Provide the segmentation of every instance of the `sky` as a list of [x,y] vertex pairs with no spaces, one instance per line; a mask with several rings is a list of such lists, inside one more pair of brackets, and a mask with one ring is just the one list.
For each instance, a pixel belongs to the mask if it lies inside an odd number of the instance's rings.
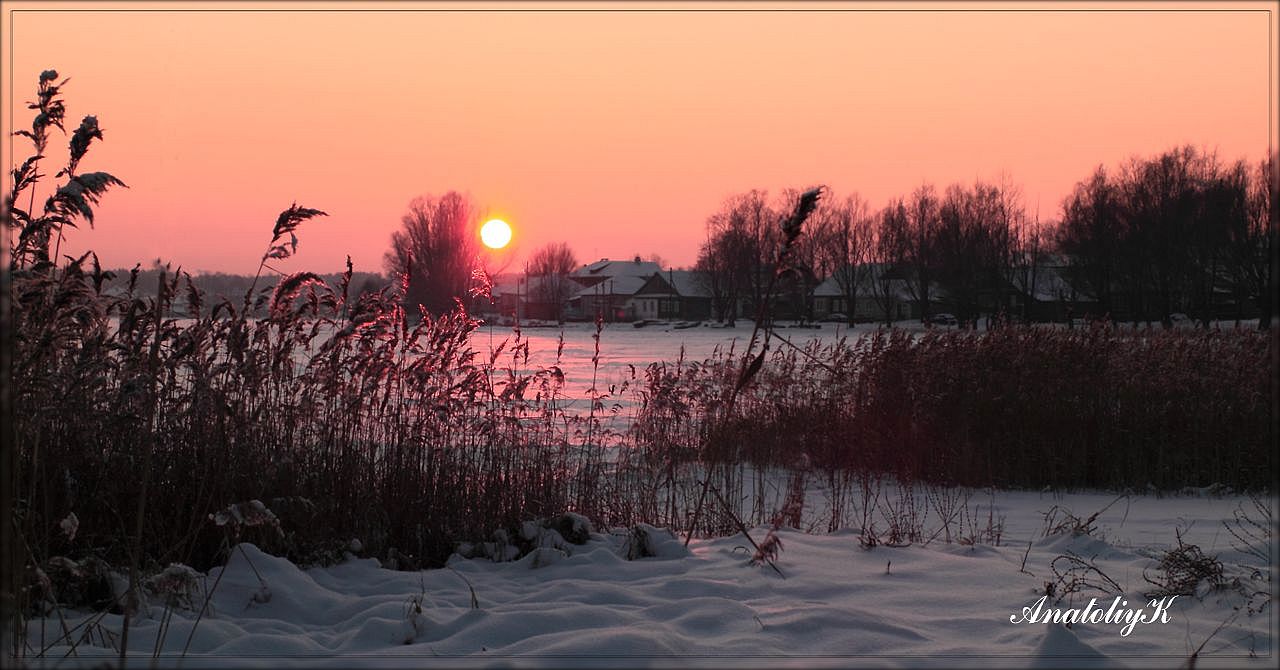
[[[1054,220],[1068,191],[1096,168],[1190,144],[1255,163],[1272,145],[1276,119],[1268,86],[1275,63],[1275,2],[1082,4],[1062,3],[816,3],[726,2],[697,4],[560,2],[526,5],[471,3],[236,3],[10,2],[3,3],[3,102],[6,130],[26,127],[39,72],[52,68],[64,77],[69,129],[87,114],[96,115],[105,134],[80,169],[110,171],[130,186],[104,197],[94,228],[69,232],[64,250],[95,250],[108,268],[165,259],[190,271],[254,272],[278,213],[294,202],[329,212],[299,229],[299,251],[281,270],[337,271],[350,254],[357,270],[381,271],[389,239],[414,196],[466,192],[484,211],[511,222],[516,238],[492,269],[518,269],[529,252],[548,242],[568,242],[581,262],[657,254],[674,267],[693,264],[709,217],[734,193],[825,185],[839,198],[856,191],[876,208],[920,185],[1006,179],[1020,188],[1029,212]],[[10,167],[28,156],[29,144],[5,134],[2,159]],[[53,166],[65,158],[65,138],[57,137]]]

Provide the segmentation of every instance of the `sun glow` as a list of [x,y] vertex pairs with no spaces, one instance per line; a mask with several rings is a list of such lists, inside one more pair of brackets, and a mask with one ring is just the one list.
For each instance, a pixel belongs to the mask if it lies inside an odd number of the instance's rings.
[[481,240],[488,247],[492,249],[500,249],[506,246],[510,241],[512,237],[512,231],[510,226],[505,222],[499,219],[492,219],[484,224],[480,231]]

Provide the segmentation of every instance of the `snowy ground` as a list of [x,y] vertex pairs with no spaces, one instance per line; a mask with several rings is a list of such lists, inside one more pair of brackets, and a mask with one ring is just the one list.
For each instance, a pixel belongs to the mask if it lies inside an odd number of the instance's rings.
[[[484,666],[489,667],[707,666],[1090,667],[1176,667],[1206,640],[1197,667],[1274,667],[1275,608],[1249,616],[1239,589],[1201,589],[1195,597],[1178,597],[1168,609],[1168,623],[1137,624],[1126,637],[1121,623],[1011,624],[1042,595],[1055,557],[1071,552],[1090,561],[1120,585],[1128,608],[1147,607],[1147,581],[1162,551],[1176,545],[1175,528],[1183,529],[1182,539],[1218,557],[1249,591],[1272,588],[1238,565],[1258,562],[1239,550],[1223,524],[1243,497],[1134,497],[1118,502],[1098,517],[1093,535],[1043,535],[1044,513],[1057,505],[1085,518],[1114,500],[1115,494],[995,493],[995,508],[1006,522],[1000,546],[968,546],[937,541],[922,546],[861,548],[856,530],[816,536],[782,529],[781,577],[768,567],[751,564],[743,536],[694,541],[687,552],[679,541],[653,532],[655,557],[625,560],[625,531],[595,533],[586,545],[540,549],[513,563],[455,557],[447,569],[413,572],[386,571],[373,559],[352,557],[341,565],[304,570],[246,544],[233,554],[224,574],[217,568],[201,579],[207,588],[222,577],[184,658],[181,654],[193,626],[193,612],[175,610],[161,644],[160,666],[205,667],[352,667]],[[98,645],[120,627],[119,616],[106,615],[93,628],[95,632],[73,652],[64,641],[47,649],[48,665],[86,665],[116,652]],[[148,618],[136,619],[128,642],[136,667],[150,666],[165,609],[156,603]],[[29,622],[31,644],[52,644],[63,624],[55,618]],[[1075,606],[1097,597],[1105,610],[1114,596],[1087,592]],[[80,626],[90,615],[65,612],[66,626]],[[751,531],[758,542],[768,529]]]

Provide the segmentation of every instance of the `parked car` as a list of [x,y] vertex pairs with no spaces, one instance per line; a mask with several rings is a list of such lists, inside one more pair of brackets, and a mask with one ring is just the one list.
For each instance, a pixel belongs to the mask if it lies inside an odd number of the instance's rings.
[[840,313],[830,313],[822,320],[826,322],[839,323],[847,323],[848,319],[847,315]]
[[958,321],[954,315],[949,313],[940,313],[930,317],[928,323],[933,325],[950,326],[958,326]]

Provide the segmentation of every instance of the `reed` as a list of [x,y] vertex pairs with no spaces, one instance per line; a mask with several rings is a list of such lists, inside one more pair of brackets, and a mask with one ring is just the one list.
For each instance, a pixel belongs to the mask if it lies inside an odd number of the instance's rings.
[[[1013,325],[983,333],[948,331],[914,334],[898,329],[873,332],[856,341],[776,350],[736,402],[739,411],[718,440],[709,441],[701,454],[685,453],[683,460],[744,462],[780,468],[813,467],[829,482],[850,482],[863,470],[932,483],[984,487],[1155,489],[1165,491],[1217,483],[1241,490],[1267,487],[1271,460],[1269,337],[1249,329],[1205,330],[1142,330],[1098,324],[1082,330]],[[689,445],[677,436],[698,434],[717,422],[724,404],[718,399],[736,362],[725,355],[674,370],[665,365],[652,380],[635,428],[642,439]]]

